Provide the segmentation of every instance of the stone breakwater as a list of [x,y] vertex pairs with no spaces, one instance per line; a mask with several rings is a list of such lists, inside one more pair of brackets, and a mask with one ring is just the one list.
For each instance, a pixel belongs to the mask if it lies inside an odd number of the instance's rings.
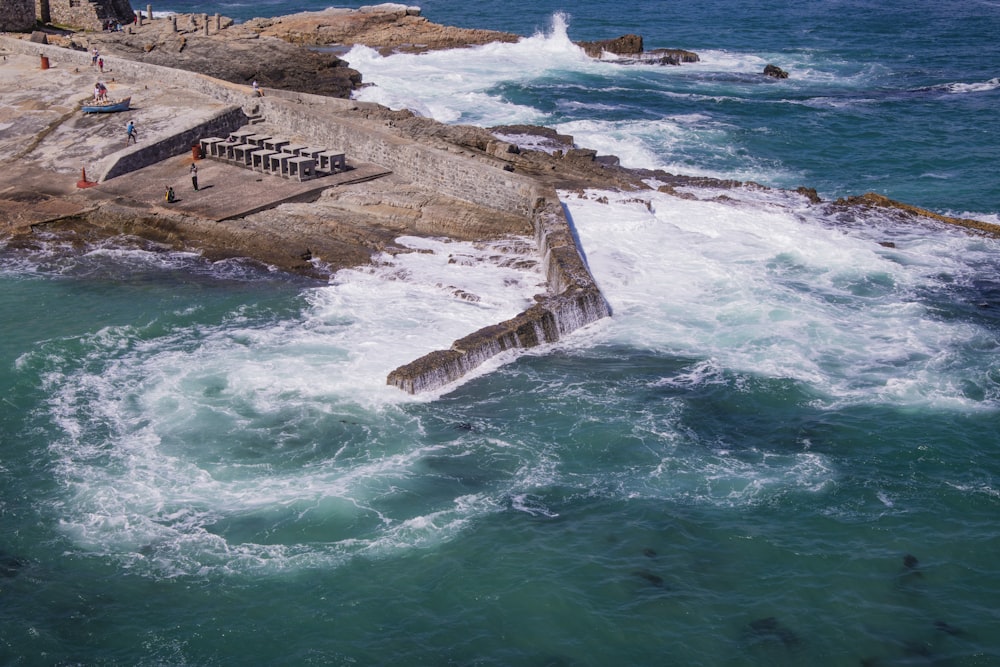
[[556,341],[578,329],[610,315],[610,307],[595,283],[577,248],[561,205],[552,191],[536,201],[533,218],[538,246],[544,258],[544,268],[551,294],[536,297],[537,303],[513,318],[485,328],[454,342],[450,349],[434,351],[391,372],[388,377],[388,383],[410,393],[417,393],[442,387],[460,378],[486,361],[504,352],[525,349]]

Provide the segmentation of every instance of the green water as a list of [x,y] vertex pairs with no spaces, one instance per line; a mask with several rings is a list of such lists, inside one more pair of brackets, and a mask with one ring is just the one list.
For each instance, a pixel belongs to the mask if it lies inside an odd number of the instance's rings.
[[[5,664],[393,664],[536,665],[673,664],[681,665],[838,664],[988,664],[995,661],[997,506],[995,414],[863,405],[834,409],[815,407],[815,392],[800,383],[725,372],[690,382],[697,361],[612,345],[526,357],[429,403],[399,403],[364,409],[349,397],[260,408],[226,396],[226,388],[200,387],[198,415],[173,432],[153,414],[142,415],[145,387],[115,360],[141,364],[177,344],[194,354],[212,331],[226,330],[233,340],[309,311],[302,297],[315,287],[261,274],[249,282],[148,270],[115,278],[5,277],[2,304],[22,315],[4,323],[2,510],[4,529],[0,654]],[[52,400],[66,382],[91,383],[103,375],[113,387],[72,390],[73,406]],[[145,421],[155,422],[159,440],[146,445]],[[111,412],[101,402],[120,391],[127,395]]]
[[[615,316],[546,349],[494,366],[437,396],[411,398],[383,384],[387,371],[519,310],[539,276],[483,268],[492,252],[449,263],[458,246],[393,259],[320,286],[243,262],[211,264],[194,257],[117,247],[0,251],[0,665],[673,665],[1000,666],[1000,478],[997,243],[991,239],[866,211],[817,206],[777,192],[689,190],[697,201],[651,193],[564,198],[588,260]],[[576,2],[562,28],[529,44],[410,60],[370,58],[364,79],[390,81],[395,102],[484,126],[510,122],[545,122],[628,164],[817,189],[827,198],[873,190],[920,206],[996,220],[998,189],[990,161],[997,145],[996,8],[991,2],[878,4],[856,0],[794,4],[757,0],[670,7],[644,0],[610,13],[607,3]],[[640,31],[650,47],[684,47],[702,53],[702,65],[634,70],[578,58],[572,39],[599,39]],[[565,6],[429,1],[424,12],[432,21],[532,33]],[[782,83],[757,76],[773,60],[793,73]],[[258,6],[269,14],[320,7],[309,1]],[[246,19],[247,6],[198,6]],[[454,286],[482,297],[478,303],[454,298]]]

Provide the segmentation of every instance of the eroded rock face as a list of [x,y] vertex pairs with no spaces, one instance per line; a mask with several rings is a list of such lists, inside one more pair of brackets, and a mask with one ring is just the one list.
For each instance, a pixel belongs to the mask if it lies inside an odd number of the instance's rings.
[[316,46],[365,44],[383,53],[402,52],[418,53],[437,49],[454,48],[498,42],[515,42],[521,39],[519,35],[497,31],[459,28],[436,24],[419,15],[419,9],[397,5],[395,10],[383,5],[376,7],[377,11],[330,9],[319,12],[306,12],[268,19],[255,19],[244,24],[246,28],[264,36],[276,37],[297,44]]
[[661,48],[645,51],[642,37],[634,34],[628,34],[614,39],[589,42],[577,42],[587,55],[594,58],[600,58],[607,53],[620,57],[615,61],[624,64],[678,65],[687,62],[697,62],[701,59],[696,53],[680,49],[669,49]]
[[578,46],[584,49],[588,56],[595,58],[600,58],[604,52],[607,52],[623,56],[631,56],[643,53],[643,37],[633,34],[627,34],[614,39],[606,40],[583,42],[577,42]]
[[255,80],[263,87],[306,92],[348,99],[352,91],[361,85],[362,75],[334,54],[312,51],[273,37],[265,37],[234,27],[205,35],[204,30],[191,27],[192,23],[180,20],[178,33],[161,20],[134,29],[132,33],[113,33],[74,38],[74,47],[85,49],[97,44],[103,53],[133,60],[201,73],[223,80],[246,85]]

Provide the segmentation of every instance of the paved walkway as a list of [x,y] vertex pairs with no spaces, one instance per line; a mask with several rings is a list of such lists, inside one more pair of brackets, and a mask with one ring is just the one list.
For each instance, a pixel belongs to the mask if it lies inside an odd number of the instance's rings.
[[[93,200],[123,198],[149,205],[168,207],[177,211],[218,221],[241,217],[288,202],[314,200],[323,189],[375,179],[391,173],[384,168],[370,163],[348,163],[348,171],[301,182],[251,170],[232,164],[213,159],[194,160],[191,154],[178,156],[82,190],[86,197]],[[197,163],[199,190],[193,191],[189,170],[192,163]],[[173,186],[177,200],[172,205],[165,202],[166,186]]]

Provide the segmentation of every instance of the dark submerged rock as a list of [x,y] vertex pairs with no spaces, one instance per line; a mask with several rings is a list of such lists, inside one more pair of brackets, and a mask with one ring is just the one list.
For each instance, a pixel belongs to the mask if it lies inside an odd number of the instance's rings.
[[632,573],[647,582],[649,584],[656,587],[664,587],[664,582],[663,578],[647,570],[638,570]]
[[22,559],[0,552],[0,577],[11,578],[17,576],[27,563]]
[[940,620],[936,620],[933,625],[939,631],[951,636],[961,636],[965,634],[963,630],[944,621]]
[[749,632],[754,638],[764,641],[777,641],[788,647],[794,646],[800,644],[800,639],[796,633],[779,622],[776,617],[766,617],[752,621],[748,624]]

